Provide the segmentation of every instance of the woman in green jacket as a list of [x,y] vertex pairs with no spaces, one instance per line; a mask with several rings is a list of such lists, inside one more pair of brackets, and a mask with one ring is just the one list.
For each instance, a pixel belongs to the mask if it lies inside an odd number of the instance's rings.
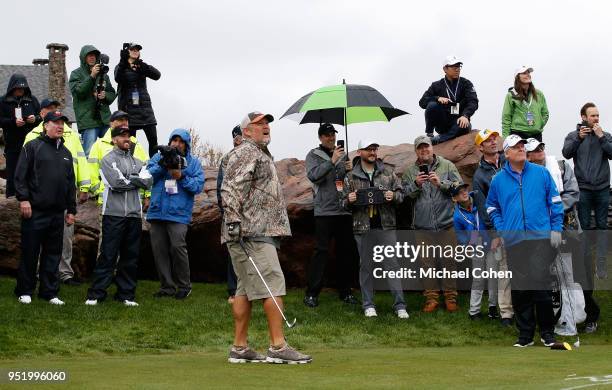
[[542,142],[542,135],[543,129],[549,118],[549,113],[544,95],[541,91],[536,89],[532,82],[531,75],[533,68],[523,66],[515,71],[514,87],[509,89],[505,99],[502,116],[502,128],[503,136],[506,137],[511,134],[516,134],[524,139],[531,138],[535,138]]

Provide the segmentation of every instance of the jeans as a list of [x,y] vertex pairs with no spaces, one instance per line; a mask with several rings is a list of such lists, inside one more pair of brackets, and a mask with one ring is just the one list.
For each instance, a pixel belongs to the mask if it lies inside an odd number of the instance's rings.
[[456,123],[459,116],[450,114],[450,106],[440,104],[436,102],[430,102],[427,106],[425,110],[426,133],[433,134],[434,130],[435,129],[439,135],[438,138],[438,142],[444,142],[457,137],[468,133],[471,129],[471,124],[466,128],[462,128]]
[[[599,190],[594,190],[580,189],[580,196],[578,204],[578,215],[581,226],[584,230],[595,230],[591,225],[591,210],[594,210],[595,214],[596,235],[590,234],[586,234],[587,240],[585,247],[585,256],[584,258],[586,263],[592,263],[591,258],[591,247],[595,238],[596,243],[596,252],[597,268],[602,267],[605,269],[607,257],[607,227],[608,207],[610,199],[609,187]],[[592,238],[590,243],[588,237]]]
[[81,132],[81,136],[83,148],[86,155],[88,158],[91,148],[98,138],[102,138],[105,134],[108,129],[107,125],[102,127],[83,129]]

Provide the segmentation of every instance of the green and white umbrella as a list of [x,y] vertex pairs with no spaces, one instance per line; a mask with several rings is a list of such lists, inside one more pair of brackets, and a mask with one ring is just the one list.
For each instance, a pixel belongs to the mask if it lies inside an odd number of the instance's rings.
[[380,92],[370,86],[349,84],[344,84],[323,87],[304,96],[297,101],[285,112],[281,118],[287,117],[296,121],[300,124],[309,123],[331,123],[345,126],[346,146],[348,152],[348,124],[382,121],[387,122],[394,118],[408,113],[400,109],[395,108]]

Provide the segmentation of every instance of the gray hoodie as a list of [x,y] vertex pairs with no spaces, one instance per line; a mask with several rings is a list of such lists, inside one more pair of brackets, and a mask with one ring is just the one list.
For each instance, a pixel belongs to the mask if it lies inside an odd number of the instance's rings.
[[139,189],[150,189],[153,182],[152,177],[149,172],[145,170],[146,164],[133,156],[127,151],[123,151],[115,146],[102,160],[101,169],[101,175],[104,185],[102,214],[109,216],[140,218],[142,217],[142,209],[140,198]]

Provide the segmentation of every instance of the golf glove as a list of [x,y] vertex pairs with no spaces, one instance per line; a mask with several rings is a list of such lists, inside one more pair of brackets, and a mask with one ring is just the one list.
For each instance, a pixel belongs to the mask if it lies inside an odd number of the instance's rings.
[[551,246],[556,249],[557,249],[561,246],[562,242],[562,233],[558,231],[551,231],[550,240]]
[[238,242],[240,239],[240,223],[238,222],[235,222],[227,224],[227,228],[228,234],[233,242]]

